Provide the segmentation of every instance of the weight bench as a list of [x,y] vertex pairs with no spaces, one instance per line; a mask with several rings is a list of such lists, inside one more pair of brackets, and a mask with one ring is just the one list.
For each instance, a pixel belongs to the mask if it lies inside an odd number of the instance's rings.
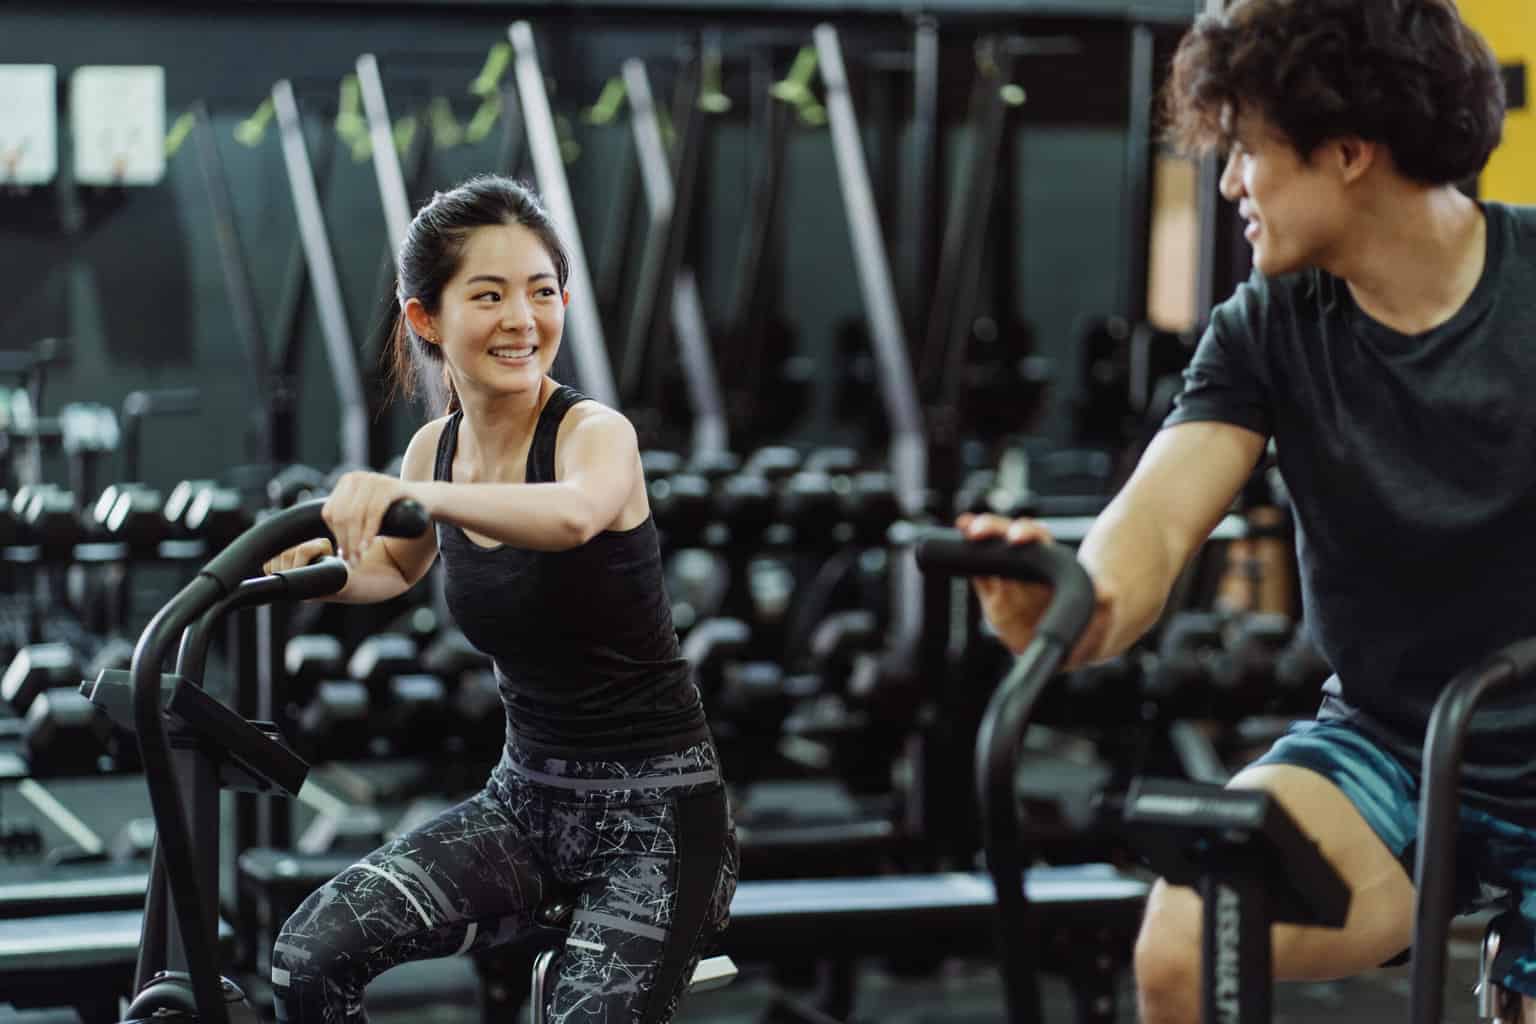
[[143,909],[148,884],[148,872],[143,865],[51,865],[37,863],[0,866],[0,921],[54,915]]
[[[86,1024],[119,1020],[118,998],[132,993],[142,922],[142,909],[57,914],[0,920],[0,964],[5,982],[0,999],[22,1009],[72,1006]],[[226,922],[219,922],[219,950],[226,955],[233,950],[234,931]],[[141,886],[138,903],[144,898]]]
[[[994,884],[986,873],[959,873],[747,882],[740,884],[731,908],[732,922],[719,944],[739,961],[781,961],[804,951],[834,963],[830,988],[817,1008],[822,1014],[845,1020],[853,1011],[855,960],[862,957],[995,956],[996,904]],[[1115,977],[1128,963],[1150,884],[1105,864],[1037,868],[1026,873],[1025,889],[1039,925],[1041,967],[1065,979],[1073,993],[1079,1021],[1107,1022],[1115,1020]],[[794,1006],[784,1006],[781,1013],[795,1014]]]
[[[749,881],[741,882],[731,907],[732,921],[719,946],[734,961],[780,962],[808,958],[846,962],[845,982],[850,985],[855,957],[909,957],[914,954],[994,956],[996,902],[992,879],[984,873]],[[1043,967],[1067,980],[1078,1002],[1080,1020],[1113,1020],[1114,976],[1128,963],[1149,883],[1102,864],[1034,869],[1027,874],[1025,889],[1040,923]],[[239,856],[239,883],[252,892],[262,928],[260,950],[307,894],[358,859],[355,855],[305,856],[277,849],[252,848]],[[564,908],[550,907],[541,913],[540,929],[526,941],[474,957],[483,984],[482,1011],[486,1022],[505,1020],[531,991],[522,978],[529,954],[543,959],[546,973],[565,932],[559,925]],[[711,970],[700,964],[691,990],[701,991]],[[851,1006],[851,989],[838,998]]]

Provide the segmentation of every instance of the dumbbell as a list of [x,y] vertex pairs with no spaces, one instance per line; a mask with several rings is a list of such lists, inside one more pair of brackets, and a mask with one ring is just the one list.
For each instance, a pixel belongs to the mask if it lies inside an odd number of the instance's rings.
[[387,696],[389,681],[398,676],[418,671],[420,664],[419,646],[415,640],[401,633],[379,633],[364,639],[354,650],[346,665],[347,678],[365,684],[375,698]]
[[372,705],[368,688],[357,681],[342,679],[327,679],[317,683],[310,701],[298,708],[294,720],[298,735],[297,742],[306,758],[313,761],[358,759],[369,756],[373,750],[374,729],[371,718]]
[[385,738],[391,753],[397,755],[409,755],[442,750],[445,742],[455,732],[448,689],[443,680],[432,674],[412,672],[393,676],[387,683],[387,699],[380,705],[376,705],[373,718],[377,732]]
[[721,689],[710,705],[712,728],[718,740],[726,774],[739,785],[763,776],[764,768],[778,745],[783,725],[795,702],[785,686],[785,673],[779,664],[762,661],[736,661],[725,663],[721,669]]
[[814,449],[806,457],[802,465],[804,471],[825,473],[832,476],[853,474],[860,464],[860,453],[854,448],[842,446],[831,446]]
[[163,514],[174,535],[182,537],[190,536],[190,531],[185,523],[186,515],[196,498],[204,491],[218,486],[215,480],[207,479],[185,479],[180,481],[173,487],[164,504]]
[[328,491],[325,474],[314,468],[299,463],[286,467],[268,481],[267,488],[268,503],[275,508],[287,508],[306,500],[325,495]]
[[15,545],[23,542],[23,523],[17,511],[13,506],[12,497],[9,492],[0,489],[0,547]]
[[418,605],[399,614],[384,627],[384,633],[396,633],[407,636],[415,642],[419,650],[430,644],[439,633],[442,627],[441,621],[436,611],[428,605]]
[[741,474],[761,477],[773,483],[786,479],[801,468],[802,458],[799,452],[793,447],[778,445],[771,445],[760,448],[747,458],[741,469]]
[[1156,701],[1165,714],[1179,715],[1207,708],[1218,660],[1224,653],[1223,618],[1214,612],[1180,611],[1171,618],[1160,640],[1156,657],[1144,679],[1143,694]]
[[238,489],[222,487],[210,480],[185,480],[178,483],[164,503],[164,516],[175,535],[204,540],[210,547],[221,547],[250,526],[253,520],[246,507]]
[[1253,714],[1266,710],[1278,695],[1277,665],[1291,639],[1294,629],[1289,616],[1277,613],[1247,613],[1229,622],[1226,627],[1225,648],[1223,655],[1215,660],[1212,681],[1219,706],[1229,715]]
[[12,499],[12,508],[20,523],[21,539],[23,543],[36,545],[51,553],[66,551],[85,538],[85,527],[80,518],[73,493],[52,484],[40,484],[20,487]]
[[93,508],[93,517],[96,528],[112,540],[126,544],[135,552],[153,552],[160,542],[171,537],[172,529],[165,516],[165,502],[160,492],[142,483],[117,483],[104,488]]
[[745,622],[734,618],[719,617],[705,620],[698,623],[683,642],[681,653],[693,668],[697,685],[707,702],[712,702],[723,686],[723,672],[726,665],[745,656],[751,641],[751,631]]
[[1280,710],[1300,711],[1317,704],[1319,689],[1332,673],[1332,668],[1317,647],[1305,622],[1298,624],[1289,642],[1276,660],[1275,669],[1275,681],[1280,694]]
[[715,497],[716,519],[728,526],[731,546],[739,550],[756,547],[776,519],[777,512],[776,497],[771,483],[764,477],[744,472],[724,478],[716,488]]
[[658,530],[663,534],[669,547],[680,547],[693,544],[704,532],[713,517],[714,511],[710,484],[706,478],[697,474],[679,473],[668,477],[651,480],[647,483],[648,497]]
[[48,688],[36,695],[27,708],[22,734],[22,747],[32,774],[36,776],[93,774],[106,767],[103,760],[110,756],[113,733],[111,722],[102,710],[78,692],[76,680],[72,686]]
[[123,637],[113,637],[106,640],[97,650],[87,663],[83,679],[95,680],[103,671],[130,669],[135,646],[133,641]]
[[832,613],[815,626],[809,644],[809,669],[822,681],[819,688],[822,693],[844,693],[857,654],[878,649],[882,639],[876,614],[864,609],[850,609]]
[[380,633],[365,639],[354,651],[347,664],[347,676],[369,688],[376,732],[397,753],[414,753],[441,743],[449,732],[448,691],[442,679],[421,670],[419,646],[415,640],[403,633]]
[[453,692],[451,706],[466,750],[472,753],[486,753],[498,751],[505,741],[507,719],[504,704],[496,674],[492,669],[476,669],[463,674]]
[[741,471],[741,457],[734,452],[719,450],[698,453],[690,457],[685,467],[686,472],[704,477],[713,485],[726,478]]
[[503,741],[505,730],[505,715],[498,684],[489,656],[472,645],[460,630],[448,629],[440,633],[422,652],[421,669],[444,682],[449,695],[447,701],[452,720],[448,731],[468,750],[482,751],[498,748]]
[[71,646],[61,643],[44,643],[24,646],[12,659],[0,681],[0,697],[17,717],[25,716],[37,695],[51,688],[76,686],[83,677],[78,655]]
[[671,602],[673,624],[680,636],[685,634],[700,620],[714,616],[720,611],[729,585],[729,566],[719,554],[703,548],[690,547],[675,551],[666,562],[665,577],[666,591]]
[[[787,477],[781,485],[778,498],[779,519],[793,529],[796,546],[801,549],[824,549],[837,546],[844,538],[840,537],[838,529],[844,521],[844,501],[836,488],[832,477],[822,472],[800,470]],[[848,487],[847,480],[842,478],[844,490]]]
[[864,471],[854,475],[845,498],[845,516],[852,526],[854,543],[867,547],[883,546],[889,527],[903,517],[903,511],[896,495],[893,477],[889,473],[881,471]]
[[345,670],[344,648],[337,638],[322,634],[306,634],[290,638],[284,649],[284,667],[288,682],[285,698],[289,716],[297,730],[296,743],[309,758],[338,760],[362,757],[368,754],[374,733],[369,718],[371,702],[367,686],[342,677]]
[[345,675],[346,660],[343,645],[336,637],[326,634],[302,634],[290,638],[284,647],[284,670],[287,677],[287,689],[284,695],[287,702],[301,705],[307,702],[320,682],[326,679],[341,678]]
[[657,449],[646,449],[640,453],[643,472],[647,481],[669,477],[682,471],[684,463],[682,456],[675,452]]
[[956,491],[953,503],[953,510],[956,515],[989,513],[994,511],[991,501],[992,494],[996,486],[997,476],[996,471],[989,469],[976,469],[967,473]]
[[1089,725],[1140,719],[1140,708],[1134,698],[1138,690],[1143,664],[1141,659],[1131,654],[1122,654],[1110,659],[1081,667],[1070,673],[1061,692],[1064,698],[1059,708],[1059,716],[1063,724]]

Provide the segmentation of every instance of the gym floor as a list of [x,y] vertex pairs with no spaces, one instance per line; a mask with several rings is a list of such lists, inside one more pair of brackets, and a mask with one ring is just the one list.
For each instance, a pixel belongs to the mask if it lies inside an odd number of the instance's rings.
[[[993,1024],[1001,1018],[1002,994],[995,972],[985,963],[951,963],[937,974],[917,979],[897,979],[871,966],[861,974],[857,1021],[877,1024]],[[403,965],[378,978],[368,991],[368,1007],[371,1024],[479,1024],[474,974],[466,960],[443,960]],[[1349,981],[1283,985],[1278,989],[1275,1021],[1287,1024],[1374,1024],[1404,1020],[1409,990],[1408,968],[1384,969]],[[756,1024],[779,992],[770,981],[750,970],[729,989],[700,995],[688,1003],[677,1018],[679,1024]],[[1460,925],[1453,941],[1446,989],[1448,1016],[1458,1020],[1472,1020],[1472,990],[1476,969],[1476,937],[1481,935],[1481,923],[1471,918]],[[1065,1024],[1074,1020],[1070,997],[1063,986],[1048,978],[1044,986],[1047,1022]],[[76,1024],[73,1012],[39,1011],[20,1013],[0,1007],[0,1024]],[[1128,976],[1123,981],[1117,1021],[1135,1021],[1133,996]]]

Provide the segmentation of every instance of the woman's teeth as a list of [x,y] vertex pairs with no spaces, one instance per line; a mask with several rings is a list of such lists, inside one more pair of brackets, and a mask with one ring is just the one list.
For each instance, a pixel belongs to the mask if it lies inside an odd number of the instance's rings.
[[524,358],[532,355],[536,347],[529,346],[518,348],[497,348],[489,351],[494,357],[511,359]]

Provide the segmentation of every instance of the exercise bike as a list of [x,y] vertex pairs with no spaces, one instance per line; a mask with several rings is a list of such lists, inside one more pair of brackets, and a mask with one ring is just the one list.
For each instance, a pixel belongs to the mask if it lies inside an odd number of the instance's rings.
[[[156,830],[134,986],[125,1021],[147,1024],[199,1021],[205,1024],[254,1024],[259,1018],[236,983],[221,976],[217,965],[220,788],[269,795],[297,795],[310,766],[284,744],[273,723],[248,721],[208,694],[200,684],[210,635],[227,612],[258,604],[321,597],[341,589],[347,581],[347,567],[336,558],[274,575],[259,575],[263,562],[294,545],[326,534],[320,498],[269,516],[234,540],[158,611],[140,635],[129,671],[105,671],[80,690],[138,739]],[[388,509],[379,533],[392,537],[417,537],[428,529],[428,518],[416,502],[398,501]],[[175,673],[162,675],[162,665],[180,636]]]
[[[1349,908],[1349,891],[1335,870],[1289,815],[1266,793],[1177,780],[1140,778],[1125,795],[1106,795],[1100,807],[1151,868],[1173,883],[1195,887],[1203,899],[1202,1021],[1254,1024],[1272,1019],[1271,924],[1278,922],[1341,928]],[[923,530],[915,550],[923,571],[961,577],[991,576],[1047,584],[1054,593],[1030,646],[1017,659],[991,699],[977,736],[976,771],[987,863],[997,891],[999,955],[1010,1024],[1033,1024],[1043,1019],[1037,975],[1038,934],[1021,878],[1026,862],[1014,786],[1022,740],[1039,697],[1088,625],[1096,603],[1092,582],[1069,549],[1053,544],[1018,546],[996,541],[969,541],[956,529]],[[1423,797],[1415,867],[1416,902],[1410,1016],[1411,1024],[1438,1024],[1442,1018],[1446,944],[1454,906],[1454,854],[1461,756],[1472,713],[1489,694],[1517,683],[1536,666],[1536,638],[1512,645],[1452,681],[1438,700],[1427,731],[1423,762]],[[1513,1024],[1518,1018],[1518,999],[1491,981],[1500,934],[1495,920],[1484,938],[1477,991],[1479,1021]]]

